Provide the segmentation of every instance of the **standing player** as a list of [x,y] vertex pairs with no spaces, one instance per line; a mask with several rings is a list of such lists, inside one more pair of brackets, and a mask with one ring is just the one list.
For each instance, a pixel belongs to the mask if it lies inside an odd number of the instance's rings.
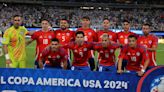
[[85,41],[84,40],[84,32],[80,31],[77,31],[76,34],[75,42],[71,42],[69,43],[65,46],[64,47],[71,49],[73,52],[74,59],[73,62],[71,69],[72,70],[83,70],[90,71],[89,65],[88,62],[89,57],[88,56],[90,53],[91,48],[92,50],[93,45],[92,43]]
[[102,24],[104,29],[97,32],[98,40],[99,43],[102,39],[102,35],[105,33],[107,33],[109,36],[110,41],[117,42],[117,37],[116,33],[111,31],[110,29],[109,31],[110,23],[109,19],[106,18],[104,19]]
[[73,31],[71,31],[67,28],[69,28],[68,20],[64,19],[61,19],[60,22],[60,29],[59,29],[55,31],[56,39],[57,37],[60,41],[60,44],[64,45],[69,42],[73,40],[74,40],[74,35],[75,35]]
[[22,24],[22,20],[21,16],[17,15],[16,14],[13,18],[13,25],[5,31],[2,42],[5,54],[6,61],[7,67],[18,68],[26,68],[26,58],[25,43],[25,36],[28,32],[26,28],[23,26],[19,26]]
[[[138,44],[137,43],[137,37],[133,35],[130,35],[128,38],[128,45],[126,45],[123,47],[119,56],[118,67],[118,71],[116,72],[120,73],[124,72],[123,71],[121,67],[122,67],[122,62],[125,56],[126,57],[127,57],[128,62],[126,68],[126,70],[132,72],[132,73],[136,73],[137,71],[138,75],[138,76],[142,76],[144,74],[145,70],[147,67],[149,63],[148,56],[145,48],[142,46]],[[142,66],[142,63],[144,63],[144,66]]]
[[36,46],[36,53],[35,64],[35,68],[39,68],[38,62],[40,57],[40,55],[44,48],[48,46],[51,42],[51,39],[55,38],[55,35],[53,31],[50,31],[49,26],[49,21],[45,19],[44,18],[41,22],[41,25],[42,29],[32,34],[34,35],[31,36],[31,40],[26,43],[28,44],[32,42],[32,41],[36,40],[37,45]]
[[[61,68],[66,69],[67,67],[67,60],[68,56],[67,58],[67,53],[65,49],[61,47],[60,48],[59,40],[55,38],[51,40],[51,45],[44,49],[40,55],[41,55],[40,59],[39,60],[39,64],[40,68],[48,68],[63,69]],[[43,61],[46,61],[44,65]]]
[[[76,30],[79,31],[83,31],[85,36],[84,39],[85,37],[85,41],[92,42],[98,41],[97,40],[97,36],[96,32],[92,29],[90,27],[90,18],[86,16],[84,17],[83,17],[81,21],[82,27]],[[95,68],[94,56],[94,52],[92,50],[88,55],[89,59],[89,63],[90,63],[91,70],[94,70]]]
[[[130,22],[128,20],[124,20],[123,23],[123,27],[124,31],[118,32],[117,35],[118,39],[118,43],[123,46],[127,44],[128,44],[128,36],[131,35],[137,35],[135,33],[131,32],[130,31]],[[126,57],[125,56],[123,60],[122,64],[123,62],[122,66],[122,70],[124,70],[126,65],[127,65],[127,61]]]
[[158,38],[154,35],[149,33],[151,32],[150,25],[148,24],[143,24],[142,29],[144,35],[138,38],[138,44],[140,44],[144,46],[147,50],[149,57],[150,62],[148,68],[149,69],[157,65],[156,62],[156,52],[158,44]]
[[105,71],[116,72],[116,68],[115,63],[116,59],[115,58],[115,51],[118,47],[119,49],[119,45],[115,43],[112,43],[109,39],[109,35],[106,33],[105,32],[102,36],[101,41],[103,43],[99,44],[96,44],[94,47],[94,49],[98,51],[99,53],[99,60],[98,58],[99,64],[99,71]]
[[[61,19],[60,22],[60,29],[59,29],[55,31],[56,39],[57,37],[60,41],[61,46],[62,45],[66,45],[65,44],[69,43],[69,42],[74,40],[74,37],[75,33],[74,32],[69,30],[68,27],[69,29],[69,25],[68,20],[64,19]],[[68,49],[65,50],[68,52],[68,70],[70,67],[70,59],[71,55],[70,57],[71,53],[70,55],[70,50]]]

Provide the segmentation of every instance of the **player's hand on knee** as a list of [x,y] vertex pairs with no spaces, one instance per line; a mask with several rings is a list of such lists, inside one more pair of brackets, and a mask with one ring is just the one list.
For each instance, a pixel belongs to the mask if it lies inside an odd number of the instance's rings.
[[41,62],[39,62],[39,68],[43,69],[43,63]]
[[6,68],[11,68],[11,65],[12,63],[10,59],[7,59],[6,62]]
[[138,73],[138,76],[143,76],[144,74],[144,72],[140,71],[136,72]]
[[117,70],[117,73],[121,74],[122,72],[123,74],[123,70]]

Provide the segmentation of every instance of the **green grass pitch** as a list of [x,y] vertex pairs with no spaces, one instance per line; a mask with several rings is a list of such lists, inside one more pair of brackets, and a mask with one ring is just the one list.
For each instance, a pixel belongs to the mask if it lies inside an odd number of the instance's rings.
[[[34,68],[35,53],[35,44],[37,43],[34,42],[32,43],[26,47],[27,57],[27,68]],[[164,44],[159,44],[157,52],[157,64],[160,65],[164,65]],[[5,60],[4,55],[0,57],[0,68],[4,68],[6,65],[5,64]],[[118,51],[116,51],[116,55],[118,55]]]

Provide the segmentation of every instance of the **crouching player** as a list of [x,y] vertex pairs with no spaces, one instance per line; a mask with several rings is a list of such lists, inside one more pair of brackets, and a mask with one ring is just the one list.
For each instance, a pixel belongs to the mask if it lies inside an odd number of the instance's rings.
[[[142,76],[144,73],[149,63],[148,56],[148,55],[145,48],[142,46],[138,44],[137,43],[137,37],[133,35],[130,35],[128,38],[128,44],[123,47],[119,56],[118,67],[117,73],[121,73],[124,71],[120,68],[122,67],[122,62],[124,57],[126,56],[128,61],[127,63],[126,70],[132,73],[136,73],[139,75],[137,76]],[[142,63],[144,63],[144,66],[142,66]]]
[[[41,54],[39,61],[39,67],[42,68],[48,68],[63,69],[61,68],[66,69],[67,67],[67,60],[68,58],[67,53],[64,48],[61,47],[59,43],[59,40],[55,38],[51,40],[51,45],[45,48]],[[43,66],[43,61],[46,61],[44,65]]]
[[100,44],[96,44],[94,45],[94,49],[98,51],[99,53],[98,62],[99,60],[99,71],[102,72],[100,71],[105,71],[116,72],[117,68],[116,70],[115,61],[116,61],[115,56],[115,51],[118,47],[119,49],[119,45],[115,43],[110,42],[109,37],[110,36],[106,33],[105,32],[102,36],[102,39]]
[[93,49],[93,43],[92,43],[85,41],[84,40],[84,32],[80,31],[77,31],[75,35],[76,36],[75,38],[75,42],[71,42],[67,44],[63,47],[68,48],[71,50],[72,50],[74,58],[73,56],[73,63],[71,69],[72,70],[81,70],[90,71],[90,68],[88,62],[89,57],[87,56],[90,54],[90,50]]

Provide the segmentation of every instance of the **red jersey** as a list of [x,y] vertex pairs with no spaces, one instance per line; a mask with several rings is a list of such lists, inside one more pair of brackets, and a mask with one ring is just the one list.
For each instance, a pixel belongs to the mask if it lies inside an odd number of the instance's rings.
[[57,39],[59,39],[61,45],[62,44],[63,45],[73,40],[74,40],[75,36],[74,32],[69,30],[63,31],[59,29],[60,30],[56,30],[55,33]]
[[52,52],[51,47],[47,47],[49,48],[45,48],[41,54],[41,59],[47,60],[46,61],[45,63],[48,65],[55,66],[53,67],[61,66],[62,62],[67,61],[68,58],[67,53],[65,49],[60,47],[58,50],[59,51],[53,51]]
[[118,43],[124,45],[128,44],[128,36],[131,35],[137,35],[134,33],[129,31],[128,33],[127,33],[123,31],[119,32],[117,34],[118,39]]
[[99,53],[99,64],[103,66],[110,66],[115,65],[115,60],[116,62],[115,55],[115,51],[118,47],[119,49],[119,45],[115,43],[110,43],[112,44],[109,44],[107,48],[105,48],[101,45],[103,44],[96,44],[94,45],[94,49],[98,51]]
[[102,36],[105,32],[106,33],[109,35],[109,40],[113,41],[114,42],[118,41],[117,40],[117,34],[116,33],[111,31],[112,30],[107,31],[107,32],[103,30],[101,30],[97,32],[98,40],[98,42],[102,41]]
[[40,30],[40,31],[35,32],[31,37],[34,41],[35,39],[37,43],[36,48],[36,59],[38,62],[40,54],[44,49],[46,47],[51,43],[51,39],[55,38],[55,36],[54,32],[50,31],[46,32],[44,32]]
[[92,29],[90,28],[86,29],[80,28],[76,30],[79,31],[83,31],[85,35],[85,41],[92,42],[96,41],[95,42],[98,40],[97,39],[97,35],[95,31]]
[[[146,48],[152,48],[153,46],[157,47],[158,45],[158,38],[154,35],[151,34],[147,36],[140,36],[137,41],[139,45],[140,44],[142,45]],[[147,53],[148,52],[150,63],[149,61],[149,66],[156,66],[157,65],[156,62],[156,51],[149,51],[148,49]]]
[[93,47],[93,44],[85,41],[83,45],[80,46],[78,45],[74,42],[72,42],[65,46],[67,48],[71,49],[73,52],[74,60],[72,65],[75,66],[88,66],[88,58],[89,60],[88,56],[90,52],[90,51]]
[[143,46],[139,45],[136,46],[136,48],[132,48],[127,45],[125,45],[121,51],[120,56],[119,54],[119,58],[124,58],[126,55],[128,62],[126,68],[127,70],[134,71],[140,71],[142,68],[143,67],[142,64],[143,63],[148,59],[148,56],[146,50]]

